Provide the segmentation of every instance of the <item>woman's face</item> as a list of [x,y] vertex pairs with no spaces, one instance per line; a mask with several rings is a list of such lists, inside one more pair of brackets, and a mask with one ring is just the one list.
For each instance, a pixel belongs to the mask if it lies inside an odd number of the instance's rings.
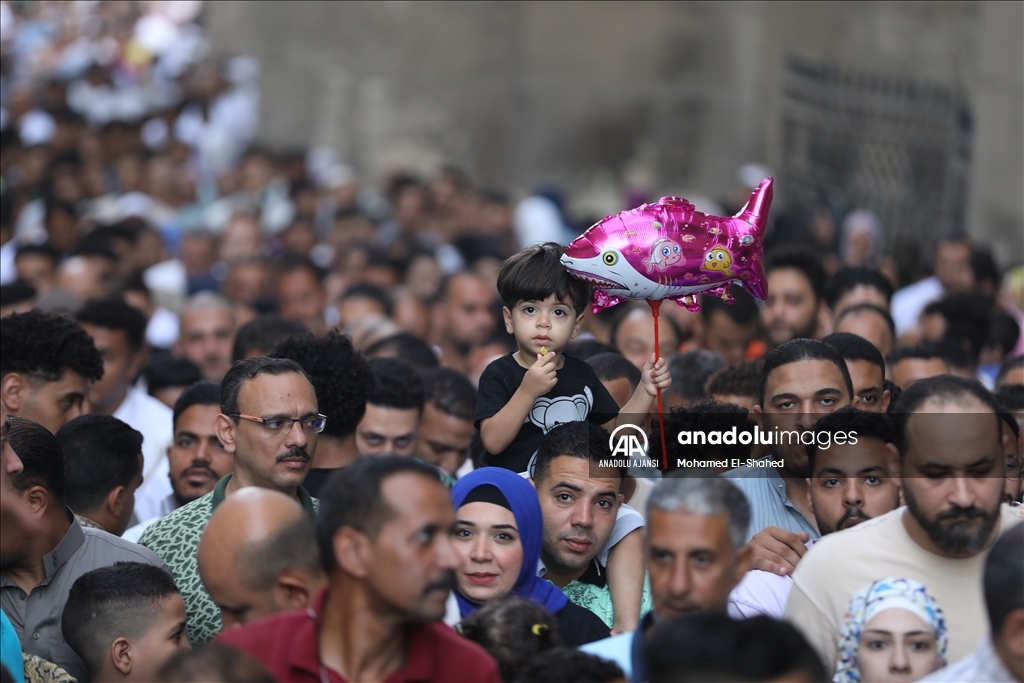
[[861,636],[857,652],[857,663],[862,681],[874,683],[909,683],[937,670],[939,663],[935,633],[929,625],[918,616],[905,609],[894,608],[878,613],[866,624]]
[[520,573],[523,561],[523,550],[519,533],[513,513],[506,508],[487,502],[474,502],[461,506],[457,512],[455,546],[462,561],[457,577],[459,593],[476,603],[481,603],[507,595],[512,589]]

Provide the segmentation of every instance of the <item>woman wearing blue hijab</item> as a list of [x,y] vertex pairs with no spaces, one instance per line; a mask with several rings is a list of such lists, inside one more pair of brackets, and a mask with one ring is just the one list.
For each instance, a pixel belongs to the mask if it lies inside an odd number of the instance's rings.
[[462,561],[457,577],[456,596],[463,619],[488,602],[511,594],[539,603],[555,616],[564,646],[574,647],[610,636],[608,628],[601,619],[591,612],[570,602],[560,589],[537,575],[543,532],[543,520],[536,492],[529,482],[510,470],[497,467],[485,467],[472,472],[458,481],[451,493],[456,514],[455,546]]

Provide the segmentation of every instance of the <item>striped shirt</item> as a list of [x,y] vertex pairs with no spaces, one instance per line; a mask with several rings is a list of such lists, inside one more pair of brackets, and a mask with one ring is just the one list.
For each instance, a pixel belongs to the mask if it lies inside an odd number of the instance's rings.
[[770,526],[780,527],[794,533],[807,532],[811,541],[820,537],[813,521],[807,519],[787,496],[785,482],[775,468],[758,469],[745,467],[731,470],[720,475],[735,484],[745,495],[751,508],[751,518],[746,539],[748,541],[761,531]]

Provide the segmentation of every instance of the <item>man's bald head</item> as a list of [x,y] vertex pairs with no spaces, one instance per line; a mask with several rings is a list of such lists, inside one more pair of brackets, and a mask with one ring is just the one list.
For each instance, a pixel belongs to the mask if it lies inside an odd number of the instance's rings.
[[220,609],[225,628],[246,623],[279,611],[306,606],[326,580],[320,563],[311,519],[295,499],[277,491],[256,487],[247,487],[235,493],[217,507],[201,537],[198,552],[200,574],[207,590]]

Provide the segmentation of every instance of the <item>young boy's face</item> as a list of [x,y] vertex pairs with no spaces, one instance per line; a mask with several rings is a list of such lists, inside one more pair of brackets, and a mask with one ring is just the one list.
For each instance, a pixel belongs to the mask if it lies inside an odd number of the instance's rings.
[[561,353],[571,339],[575,338],[583,322],[584,314],[577,315],[571,302],[558,300],[553,293],[542,301],[518,301],[512,310],[507,307],[503,308],[503,315],[507,331],[515,336],[521,354],[527,361],[535,359],[543,347],[549,352]]
[[182,598],[175,593],[157,602],[157,609],[150,628],[144,636],[133,642],[133,662],[131,680],[140,681],[153,681],[158,669],[180,650],[191,649],[186,634],[186,613]]

